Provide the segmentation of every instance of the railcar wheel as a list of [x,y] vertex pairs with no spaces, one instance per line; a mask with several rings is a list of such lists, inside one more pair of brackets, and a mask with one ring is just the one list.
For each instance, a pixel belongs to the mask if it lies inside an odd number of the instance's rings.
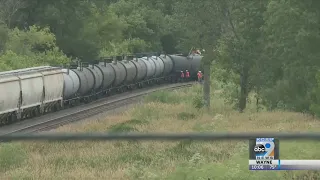
[[59,110],[59,104],[55,104],[52,108],[54,112],[60,111]]
[[84,98],[83,102],[86,104],[89,103],[89,98]]
[[5,118],[3,123],[5,124],[3,125],[6,125],[10,123],[10,121],[9,117],[7,117]]
[[40,110],[41,109],[37,108],[33,111],[33,116],[36,117],[40,116]]
[[28,113],[24,113],[23,118],[24,119],[28,118]]
[[12,113],[10,117],[11,121],[12,122],[16,122],[18,120],[17,115],[16,113]]
[[81,105],[79,104],[81,104],[81,100],[79,99],[75,100],[74,100],[73,104],[72,102],[73,106]]

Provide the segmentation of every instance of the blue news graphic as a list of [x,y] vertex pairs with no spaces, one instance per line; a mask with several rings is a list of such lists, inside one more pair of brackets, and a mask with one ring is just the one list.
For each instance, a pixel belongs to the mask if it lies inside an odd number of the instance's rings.
[[255,155],[257,159],[261,158],[262,159],[274,159],[275,149],[274,151],[275,147],[274,138],[256,138],[256,144],[254,148]]

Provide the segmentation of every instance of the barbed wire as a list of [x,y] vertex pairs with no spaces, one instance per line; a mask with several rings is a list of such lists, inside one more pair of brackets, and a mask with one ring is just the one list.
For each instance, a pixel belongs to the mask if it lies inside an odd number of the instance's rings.
[[144,141],[148,140],[173,141],[185,140],[206,141],[231,140],[248,140],[254,138],[276,138],[282,140],[320,140],[320,133],[280,133],[274,132],[276,133],[186,133],[182,134],[170,133],[163,134],[165,133],[48,133],[26,134],[22,134],[0,135],[0,141],[25,141],[38,140],[61,141],[110,141],[129,140]]

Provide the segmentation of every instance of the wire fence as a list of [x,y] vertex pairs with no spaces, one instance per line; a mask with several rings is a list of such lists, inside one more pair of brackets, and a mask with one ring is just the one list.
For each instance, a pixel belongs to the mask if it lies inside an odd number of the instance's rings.
[[282,140],[320,140],[320,133],[194,133],[176,134],[172,133],[168,134],[160,133],[39,133],[35,134],[22,134],[0,135],[0,141],[4,142],[13,141],[31,141],[38,140],[61,141],[113,141],[126,140],[145,141],[149,140],[154,141],[156,140],[161,141],[177,141],[184,140],[207,141],[232,140],[248,140],[254,138],[276,138]]

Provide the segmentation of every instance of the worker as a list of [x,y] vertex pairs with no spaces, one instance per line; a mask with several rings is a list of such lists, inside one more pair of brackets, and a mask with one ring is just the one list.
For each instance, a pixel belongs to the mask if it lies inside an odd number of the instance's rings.
[[200,70],[197,74],[198,80],[198,82],[202,82],[202,74]]
[[201,53],[199,49],[197,49],[196,52],[196,54],[201,55]]
[[184,80],[184,78],[185,76],[183,71],[181,71],[180,78],[181,78],[181,82],[185,81]]
[[187,69],[186,71],[186,78],[188,81],[190,77],[190,73]]

